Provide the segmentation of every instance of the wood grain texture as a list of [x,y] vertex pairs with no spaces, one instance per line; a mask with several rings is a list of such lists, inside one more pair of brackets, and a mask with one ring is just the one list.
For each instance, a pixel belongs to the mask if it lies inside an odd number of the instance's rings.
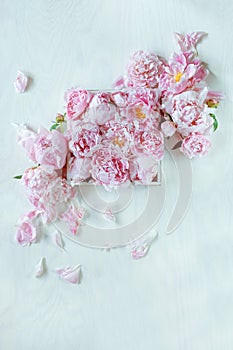
[[[0,218],[1,222],[0,239],[0,350],[66,350],[103,350],[107,349],[138,350],[146,349],[171,350],[233,350],[233,217],[232,213],[233,199],[233,144],[232,140],[233,130],[233,2],[229,0],[159,0],[20,0],[0,0],[0,105],[1,127]],[[83,248],[66,239],[66,252],[61,252],[52,245],[49,228],[46,236],[41,242],[26,249],[14,244],[15,223],[19,215],[28,210],[29,206],[18,183],[11,180],[14,175],[22,172],[29,164],[21,149],[17,148],[15,132],[10,122],[29,122],[32,126],[47,125],[56,113],[63,110],[63,94],[68,87],[79,85],[88,88],[109,88],[114,78],[122,72],[130,54],[137,49],[151,49],[167,57],[174,48],[173,31],[190,32],[195,30],[207,31],[209,35],[199,49],[201,58],[210,64],[211,73],[210,80],[213,87],[225,90],[226,99],[219,111],[220,127],[213,139],[213,149],[206,159],[193,162],[193,194],[190,208],[182,224],[173,235],[167,237],[164,233],[177,193],[171,160],[167,155],[163,164],[167,183],[167,197],[164,212],[158,224],[159,238],[153,246],[147,258],[137,262],[131,260],[126,249],[118,249],[108,252]],[[58,267],[78,263],[83,264],[83,280],[79,286],[69,285],[59,280],[54,271]],[[25,95],[16,95],[12,85],[18,68],[27,72],[32,80],[30,88]],[[33,267],[42,255],[47,258],[48,275],[38,281],[33,276]]]

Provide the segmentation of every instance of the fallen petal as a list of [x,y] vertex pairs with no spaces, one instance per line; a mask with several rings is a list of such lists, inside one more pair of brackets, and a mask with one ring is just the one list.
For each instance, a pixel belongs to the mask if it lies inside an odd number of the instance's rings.
[[108,220],[115,222],[116,221],[116,217],[113,213],[111,208],[106,208],[106,210],[104,212],[104,217],[107,221]]
[[136,260],[141,258],[145,256],[148,253],[149,249],[149,245],[146,244],[144,245],[133,248],[133,250],[131,252],[131,257]]
[[61,269],[57,269],[56,271],[60,277],[68,282],[73,284],[77,284],[80,283],[81,277],[81,265],[77,265],[75,266],[71,266]]
[[43,276],[46,271],[46,259],[43,257],[42,257],[39,262],[35,267],[35,277],[38,277],[36,278]]
[[59,248],[64,249],[64,242],[61,236],[61,233],[59,231],[55,231],[53,235],[53,240],[54,244],[58,246]]
[[27,77],[23,72],[19,71],[18,70],[18,74],[14,83],[14,86],[17,93],[22,93],[26,90],[28,81],[28,78]]

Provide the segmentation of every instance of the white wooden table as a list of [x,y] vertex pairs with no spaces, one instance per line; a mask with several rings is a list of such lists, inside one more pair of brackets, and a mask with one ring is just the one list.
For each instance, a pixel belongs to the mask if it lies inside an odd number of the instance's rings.
[[[0,0],[0,101],[1,133],[0,210],[1,227],[0,234],[0,350],[72,350],[103,350],[107,349],[138,350],[146,349],[167,350],[233,350],[233,199],[233,144],[232,140],[233,126],[233,2],[229,0],[175,0],[81,0],[77,1],[43,0]],[[132,261],[126,249],[117,249],[107,252],[85,248],[65,239],[66,252],[62,253],[51,244],[49,232],[41,242],[28,248],[19,247],[14,240],[15,224],[19,216],[30,208],[18,182],[11,180],[13,176],[21,173],[29,164],[24,153],[16,144],[16,134],[11,122],[28,123],[35,127],[42,125],[46,126],[64,106],[63,95],[67,88],[78,85],[88,88],[109,88],[112,82],[123,70],[131,53],[139,48],[153,50],[167,58],[175,47],[173,32],[190,32],[196,30],[209,32],[209,37],[198,47],[201,58],[208,63],[213,74],[210,81],[213,88],[223,90],[227,97],[219,111],[220,128],[214,137],[212,151],[205,159],[193,161],[193,193],[191,205],[183,222],[173,235],[165,235],[165,228],[177,194],[169,157],[165,156],[164,167],[167,185],[165,208],[158,224],[159,238],[153,245],[148,256],[140,261]],[[71,285],[58,279],[54,269],[60,266],[78,264],[83,264],[83,278],[80,285]],[[31,76],[32,82],[28,92],[22,95],[16,95],[12,84],[19,68]],[[46,276],[38,281],[33,275],[33,268],[41,256],[47,257],[48,271]]]

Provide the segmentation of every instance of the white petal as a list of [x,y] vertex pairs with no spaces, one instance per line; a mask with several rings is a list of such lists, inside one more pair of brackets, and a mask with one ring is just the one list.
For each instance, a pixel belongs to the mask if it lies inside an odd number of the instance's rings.
[[104,218],[107,220],[111,221],[116,222],[116,217],[113,213],[111,208],[106,208],[106,210],[104,212]]
[[73,284],[77,284],[80,283],[81,277],[81,265],[77,265],[75,266],[70,266],[65,268],[59,269],[56,270],[56,271],[60,277],[68,282]]
[[35,267],[35,277],[41,277],[46,271],[46,259],[43,257],[42,257],[39,262]]
[[26,90],[27,86],[28,80],[27,76],[22,72],[20,71],[18,71],[18,74],[15,81],[14,82],[14,86],[17,93],[22,93]]
[[61,236],[61,233],[59,231],[55,231],[53,235],[53,240],[54,244],[58,246],[59,248],[64,249],[64,242]]

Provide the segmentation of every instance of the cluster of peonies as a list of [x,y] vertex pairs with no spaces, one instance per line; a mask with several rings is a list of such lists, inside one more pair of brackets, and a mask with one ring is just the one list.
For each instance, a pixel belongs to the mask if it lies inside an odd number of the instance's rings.
[[146,53],[142,51],[136,52],[132,57],[129,63],[126,75],[122,76],[115,82],[114,87],[123,91],[133,88],[146,88],[157,95],[159,104],[158,106],[162,120],[161,129],[165,137],[169,137],[176,133],[180,139],[179,143],[181,152],[186,156],[190,158],[206,155],[210,147],[209,135],[215,131],[218,125],[217,120],[213,112],[223,98],[223,94],[219,92],[209,91],[206,80],[208,74],[208,70],[206,66],[198,57],[196,47],[198,43],[206,33],[200,32],[194,32],[194,33],[183,35],[176,33],[176,39],[179,46],[179,53],[173,53],[168,61],[151,53]]
[[[217,120],[213,112],[223,97],[221,93],[209,91],[206,81],[208,73],[207,67],[198,58],[196,48],[204,33],[199,32],[186,35],[175,34],[179,47],[179,53],[173,53],[168,61],[154,54],[141,51],[136,52],[131,58],[125,75],[118,78],[114,85],[115,91],[90,91],[79,88],[72,88],[65,93],[66,111],[64,115],[59,114],[54,125],[48,130],[41,128],[37,133],[25,126],[18,126],[19,135],[18,142],[26,151],[30,159],[37,165],[24,173],[22,179],[29,201],[34,205],[34,210],[19,220],[17,239],[20,244],[29,244],[35,241],[37,233],[34,222],[40,214],[45,222],[52,222],[58,218],[68,223],[72,234],[76,233],[84,213],[82,209],[74,207],[70,202],[75,195],[75,188],[70,185],[85,182],[90,182],[104,186],[108,191],[120,185],[131,182],[145,184],[152,183],[158,174],[158,165],[164,154],[164,137],[170,137],[175,133],[180,137],[179,145],[182,153],[190,158],[206,155],[210,147],[209,135],[217,129]],[[63,206],[68,202],[68,208],[66,213]]]
[[68,142],[69,153],[68,168],[68,177],[78,182],[89,180],[95,183],[102,185],[107,189],[111,189],[121,184],[129,182],[139,182],[143,184],[151,183],[156,176],[158,171],[158,161],[162,159],[164,151],[164,145],[163,134],[159,129],[160,115],[158,107],[158,96],[156,92],[144,87],[140,87],[126,91],[104,92],[98,92],[94,93],[80,89],[72,89],[68,91],[66,95],[67,107],[67,131],[66,135]]

